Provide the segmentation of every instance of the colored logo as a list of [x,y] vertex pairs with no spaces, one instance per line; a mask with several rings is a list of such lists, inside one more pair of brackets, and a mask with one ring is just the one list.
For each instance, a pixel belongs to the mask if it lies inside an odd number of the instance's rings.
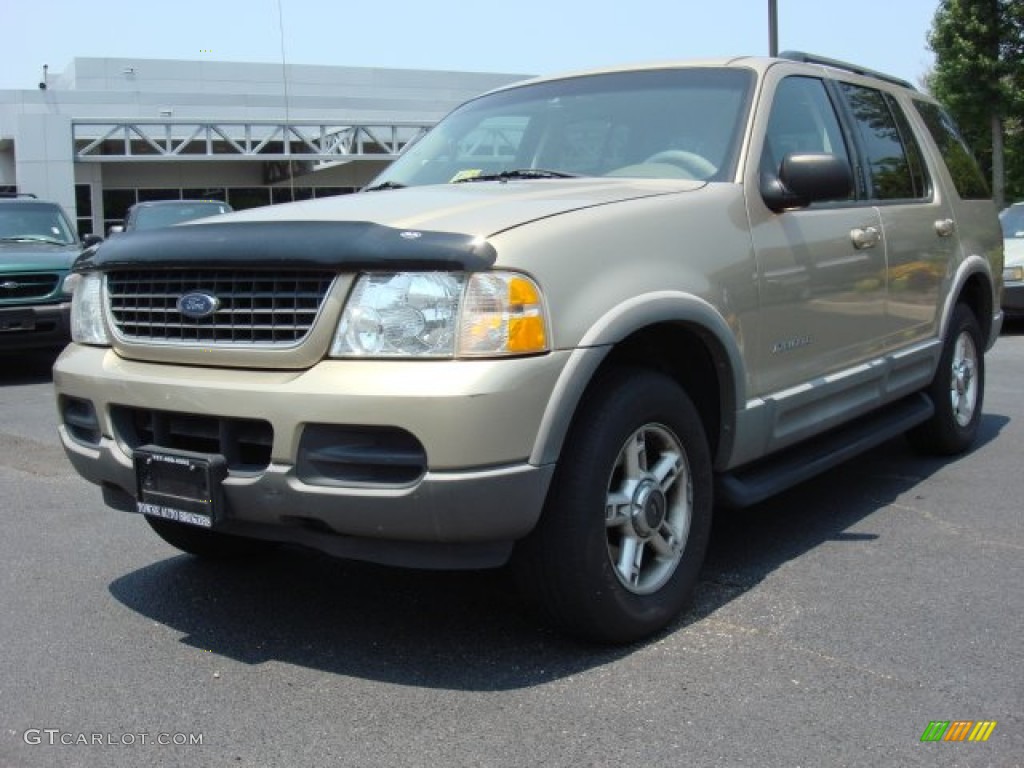
[[975,742],[984,742],[988,740],[997,725],[997,721],[931,721],[926,728],[920,739],[923,742],[935,742],[939,741],[958,742],[968,741]]
[[201,292],[191,292],[183,295],[176,301],[176,307],[181,314],[191,319],[201,319],[213,315],[220,307],[221,301],[214,296]]

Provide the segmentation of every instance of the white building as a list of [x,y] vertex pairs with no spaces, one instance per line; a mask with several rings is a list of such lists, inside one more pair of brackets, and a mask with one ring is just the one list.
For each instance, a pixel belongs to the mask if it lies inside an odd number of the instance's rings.
[[345,67],[112,58],[76,58],[61,74],[45,74],[45,81],[32,90],[0,90],[0,192],[26,192],[61,203],[77,221],[80,233],[106,233],[135,201],[194,198],[227,200],[235,209],[353,191],[375,176],[402,147],[463,100],[526,75]]

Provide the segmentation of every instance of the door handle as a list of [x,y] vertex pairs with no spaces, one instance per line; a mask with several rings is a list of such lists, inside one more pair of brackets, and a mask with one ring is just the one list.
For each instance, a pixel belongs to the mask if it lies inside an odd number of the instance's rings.
[[955,222],[951,219],[947,218],[945,219],[938,220],[934,222],[935,231],[939,237],[950,237],[955,231]]
[[875,247],[880,242],[880,232],[878,228],[873,226],[869,226],[861,228],[855,228],[850,232],[850,236],[853,246],[858,250],[862,250]]

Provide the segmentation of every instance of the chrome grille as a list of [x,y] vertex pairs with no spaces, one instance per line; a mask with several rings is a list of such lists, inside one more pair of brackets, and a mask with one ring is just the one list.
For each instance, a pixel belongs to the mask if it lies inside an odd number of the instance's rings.
[[[166,343],[271,346],[293,345],[301,341],[311,329],[334,277],[334,273],[321,271],[277,272],[246,270],[140,271],[115,271],[107,275],[107,295],[112,318],[119,335],[128,340]],[[194,292],[205,293],[217,299],[217,310],[207,317],[191,318],[180,313],[176,303],[182,296]]]
[[52,294],[57,287],[60,276],[53,273],[28,273],[22,274],[0,275],[0,301],[7,300],[18,300],[44,298]]

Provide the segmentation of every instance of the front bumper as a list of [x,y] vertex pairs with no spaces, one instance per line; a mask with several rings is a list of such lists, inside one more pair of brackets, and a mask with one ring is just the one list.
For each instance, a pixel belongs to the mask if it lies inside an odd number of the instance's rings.
[[[232,469],[224,482],[225,514],[222,531],[308,544],[329,550],[344,539],[361,539],[362,547],[341,549],[363,559],[419,565],[428,564],[395,543],[414,545],[418,552],[431,544],[456,566],[460,546],[508,544],[530,532],[539,517],[554,467],[529,464],[546,405],[569,355],[559,352],[535,358],[464,362],[326,361],[306,371],[264,371],[217,369],[127,361],[110,351],[73,344],[59,358],[53,370],[61,421],[60,436],[66,452],[79,474],[102,487],[109,504],[128,509],[136,492],[131,441],[115,414],[126,408],[156,408],[162,412],[264,420],[273,438],[266,467]],[[297,465],[308,427],[326,425],[397,429],[414,436],[424,449],[424,471],[415,478],[394,483],[340,483],[304,474]],[[81,403],[90,403],[96,424],[94,432],[81,428]]]
[[58,348],[68,344],[70,340],[70,302],[65,302],[58,304],[31,306],[0,306],[0,350],[8,350]]

